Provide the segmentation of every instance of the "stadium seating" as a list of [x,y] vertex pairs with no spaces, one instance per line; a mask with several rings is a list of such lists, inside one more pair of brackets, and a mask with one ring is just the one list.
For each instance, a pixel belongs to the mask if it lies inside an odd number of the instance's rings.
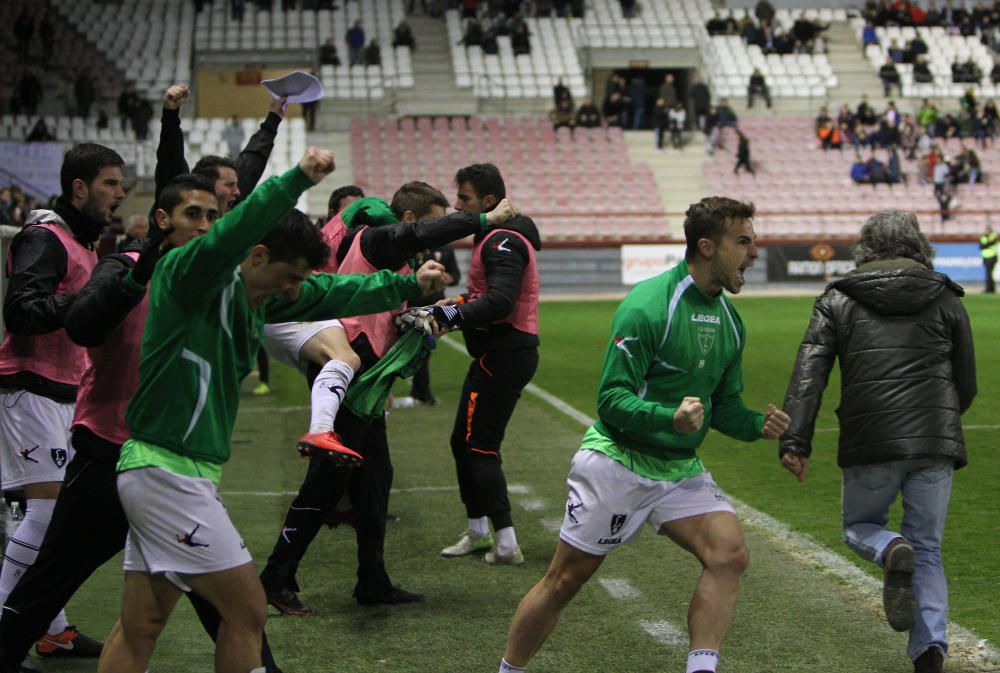
[[163,91],[173,82],[191,82],[191,51],[195,12],[193,3],[183,0],[128,0],[100,5],[76,0],[52,0],[51,6],[70,23],[116,67],[124,71],[127,80],[135,83],[140,94],[152,99],[159,99]]
[[567,18],[529,18],[525,20],[530,33],[531,53],[517,56],[513,54],[509,36],[498,36],[499,55],[486,55],[479,46],[466,47],[462,43],[463,27],[457,10],[449,10],[446,14],[446,25],[450,45],[456,85],[460,88],[472,87],[477,97],[550,98],[552,88],[561,76],[577,100],[585,98],[587,91],[574,37],[581,26],[581,19]]
[[739,36],[712,36],[706,38],[707,44],[701,51],[706,64],[707,77],[714,91],[721,97],[746,95],[749,79],[754,69],[760,69],[769,87],[772,97],[806,97],[821,98],[826,96],[829,89],[838,84],[826,54],[764,54],[758,45],[749,45]]
[[591,48],[696,48],[695,27],[704,23],[704,15],[708,6],[707,0],[660,0],[642,3],[643,8],[639,15],[631,19],[624,19],[618,0],[593,0],[583,22],[582,37]]
[[[812,119],[803,117],[785,118],[743,117],[739,126],[751,141],[751,153],[756,177],[743,172],[734,176],[736,137],[730,130],[724,138],[727,150],[717,151],[704,165],[704,177],[710,191],[755,202],[758,210],[756,230],[761,237],[854,237],[864,219],[880,209],[898,208],[917,212],[924,229],[931,235],[978,235],[984,227],[985,215],[977,213],[962,214],[962,210],[1000,209],[1000,194],[983,184],[959,187],[959,214],[943,225],[938,215],[938,205],[931,185],[919,185],[914,162],[903,160],[903,172],[909,177],[906,184],[872,186],[855,184],[848,175],[855,156],[852,149],[822,151],[817,148]],[[977,149],[986,176],[1000,175],[1000,152]],[[958,150],[958,140],[943,145],[946,154]],[[877,150],[879,160],[886,161],[886,150]],[[862,158],[867,159],[869,151],[863,151]]]
[[[876,72],[885,63],[889,46],[894,39],[901,49],[912,39],[919,34],[928,47],[927,62],[934,79],[933,83],[914,83],[911,64],[895,64],[900,75],[902,97],[961,97],[970,86],[976,90],[978,96],[989,98],[998,95],[1000,89],[989,81],[989,76],[994,64],[992,52],[982,44],[978,35],[968,36],[950,35],[944,27],[904,27],[893,26],[875,28],[880,44],[867,46],[866,55]],[[964,62],[971,58],[983,72],[983,84],[953,83],[951,67],[955,61]],[[860,41],[861,30],[865,24],[860,18],[852,22]]]
[[356,183],[370,194],[390,197],[399,186],[411,180],[424,180],[450,195],[454,193],[453,175],[459,167],[484,160],[496,163],[504,176],[509,197],[538,222],[544,240],[646,239],[665,235],[664,213],[649,166],[630,163],[620,128],[577,129],[573,137],[565,127],[555,132],[547,119],[532,117],[441,118],[353,119],[351,126],[352,161]]
[[[413,87],[413,71],[410,47],[391,47],[395,26],[406,17],[402,0],[375,0],[371,2],[346,2],[341,10],[281,10],[276,0],[271,11],[259,11],[255,3],[247,2],[242,22],[231,20],[228,3],[218,2],[208,5],[198,17],[195,29],[195,47],[199,52],[273,50],[303,50],[315,55],[323,42],[330,38],[337,46],[342,66],[321,66],[320,77],[329,98],[383,98],[386,88]],[[368,40],[376,38],[380,46],[382,66],[350,66],[344,42],[345,31],[360,19]]]

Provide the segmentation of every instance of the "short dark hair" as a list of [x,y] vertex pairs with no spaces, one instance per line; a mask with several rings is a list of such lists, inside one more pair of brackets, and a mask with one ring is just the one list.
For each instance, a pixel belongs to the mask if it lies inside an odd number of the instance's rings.
[[413,212],[417,219],[424,217],[430,213],[432,206],[436,205],[446,208],[450,205],[446,197],[438,190],[425,182],[413,181],[402,185],[393,196],[390,208],[400,222],[407,211]]
[[68,199],[72,197],[72,184],[74,180],[79,179],[89,185],[105,167],[114,166],[119,167],[124,166],[124,160],[117,152],[105,146],[93,143],[82,143],[72,148],[65,154],[60,173],[60,183],[63,196]]
[[686,260],[691,261],[696,257],[698,241],[705,238],[718,242],[726,232],[726,228],[731,222],[752,219],[755,213],[755,205],[751,202],[744,202],[725,197],[714,196],[704,198],[689,207],[686,213],[684,228],[686,243]]
[[467,183],[471,185],[479,199],[485,198],[488,194],[495,196],[498,202],[505,198],[506,194],[504,181],[497,166],[491,163],[482,163],[467,166],[458,170],[455,177],[455,182],[457,186]]
[[215,197],[214,186],[207,176],[196,174],[189,173],[176,176],[164,186],[153,209],[161,209],[170,214],[184,200],[183,193],[191,191],[205,191]]
[[282,221],[259,242],[268,248],[270,262],[283,262],[292,263],[303,257],[312,269],[320,268],[330,256],[330,248],[323,240],[320,233],[307,215],[298,210],[292,210]]
[[328,216],[332,217],[342,210],[340,203],[345,197],[353,196],[364,199],[365,195],[361,188],[355,185],[347,185],[338,188],[331,193],[328,203]]
[[220,178],[219,167],[225,167],[237,170],[235,162],[228,158],[216,155],[208,155],[201,158],[195,165],[191,172],[195,174],[205,176],[212,180],[213,184]]

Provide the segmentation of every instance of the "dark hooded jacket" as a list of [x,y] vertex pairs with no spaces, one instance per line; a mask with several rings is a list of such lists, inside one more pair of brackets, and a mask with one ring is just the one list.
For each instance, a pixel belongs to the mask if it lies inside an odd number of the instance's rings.
[[948,458],[960,469],[967,461],[960,416],[971,404],[977,392],[972,333],[968,317],[960,298],[965,291],[947,277],[908,259],[892,259],[865,264],[846,277],[830,284],[814,305],[811,322],[801,344],[783,407],[792,423],[780,442],[780,454],[810,455],[815,420],[835,357],[839,360],[841,372],[841,401],[836,411],[840,426],[838,463],[841,468],[917,458]]

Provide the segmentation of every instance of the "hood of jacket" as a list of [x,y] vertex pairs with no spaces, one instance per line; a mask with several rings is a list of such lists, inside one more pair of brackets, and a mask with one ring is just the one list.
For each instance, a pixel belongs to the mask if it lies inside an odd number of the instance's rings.
[[41,223],[56,223],[68,229],[75,238],[83,244],[89,246],[97,241],[105,225],[91,220],[61,196],[55,202],[54,210],[40,209],[31,212],[25,222],[25,226]]
[[541,250],[542,245],[538,228],[530,217],[523,215],[518,215],[500,226],[488,229],[487,231],[477,233],[473,240],[477,243],[492,232],[498,229],[513,231],[518,233],[525,237],[536,251]]
[[843,278],[832,283],[830,287],[839,290],[870,309],[884,316],[909,315],[919,312],[948,288],[960,296],[964,295],[964,289],[945,275],[934,271],[915,261],[905,258],[872,261],[859,267]]

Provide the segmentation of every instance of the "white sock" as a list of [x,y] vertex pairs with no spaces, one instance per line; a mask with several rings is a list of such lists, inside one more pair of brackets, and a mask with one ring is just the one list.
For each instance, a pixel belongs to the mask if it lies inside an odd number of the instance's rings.
[[497,541],[497,550],[500,552],[505,552],[510,551],[517,547],[517,540],[514,527],[509,526],[496,531]]
[[34,563],[52,516],[56,500],[46,499],[28,499],[24,517],[9,540],[5,554],[5,561],[0,572],[0,606],[4,603],[24,572]]
[[716,672],[719,656],[718,651],[707,649],[692,650],[688,655],[687,666],[687,673],[695,673],[699,671],[707,671]]
[[266,673],[266,667],[261,666],[253,669],[248,673]]
[[488,518],[484,516],[479,518],[473,519],[472,518],[468,519],[468,529],[480,537],[485,536],[489,534]]
[[522,673],[527,669],[519,667],[516,667],[510,664],[504,659],[502,659],[498,673]]
[[58,635],[65,631],[69,627],[69,623],[63,608],[59,613],[51,622],[47,632],[50,635]]
[[352,367],[342,360],[331,360],[324,365],[313,384],[311,394],[311,411],[310,434],[333,431],[335,419],[348,387],[353,378],[355,373]]

